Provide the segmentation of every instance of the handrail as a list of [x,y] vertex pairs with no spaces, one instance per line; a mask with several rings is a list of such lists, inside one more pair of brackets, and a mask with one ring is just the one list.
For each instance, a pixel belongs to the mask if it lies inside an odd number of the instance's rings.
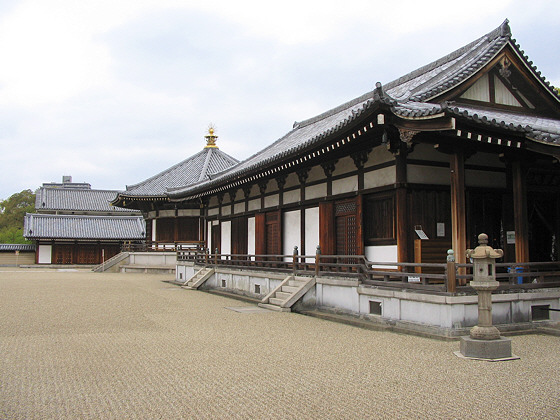
[[[454,293],[458,288],[462,292],[469,289],[468,282],[472,280],[472,263],[461,264],[453,262],[443,263],[419,263],[373,262],[368,260],[362,255],[299,255],[295,253],[291,255],[253,254],[229,254],[209,253],[209,250],[194,244],[190,244],[176,250],[178,262],[189,261],[199,265],[249,268],[255,270],[265,270],[305,276],[333,276],[357,279],[361,284],[378,286],[428,290]],[[520,288],[555,287],[560,284],[560,262],[534,262],[530,263],[496,263],[497,280],[503,282],[501,287]]]

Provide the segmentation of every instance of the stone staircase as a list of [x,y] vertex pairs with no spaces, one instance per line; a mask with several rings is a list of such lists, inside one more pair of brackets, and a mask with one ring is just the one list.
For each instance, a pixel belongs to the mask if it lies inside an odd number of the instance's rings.
[[277,311],[290,312],[293,305],[301,298],[314,286],[316,282],[314,277],[295,277],[292,274],[283,280],[281,284],[265,297],[257,306]]
[[207,267],[200,270],[191,278],[184,283],[183,283],[182,287],[186,289],[197,289],[215,273],[214,268],[209,268]]
[[128,252],[120,252],[120,253],[114,256],[108,260],[103,263],[96,266],[92,268],[92,271],[97,272],[101,272],[108,271],[122,262],[128,258],[129,258],[130,253]]

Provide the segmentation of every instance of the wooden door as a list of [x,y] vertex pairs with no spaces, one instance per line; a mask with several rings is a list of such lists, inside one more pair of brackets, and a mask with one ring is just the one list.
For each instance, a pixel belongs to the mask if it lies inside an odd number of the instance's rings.
[[212,225],[211,233],[212,237],[212,244],[211,242],[212,249],[210,250],[210,254],[212,254],[216,253],[216,249],[218,254],[221,253],[221,228],[219,224],[217,225]]
[[361,196],[343,201],[336,202],[334,207],[335,219],[335,250],[337,255],[359,255],[363,254],[363,247],[361,211]]
[[239,217],[232,219],[231,229],[232,227],[231,242],[231,246],[232,254],[242,254],[246,255],[248,251],[248,221],[247,217]]

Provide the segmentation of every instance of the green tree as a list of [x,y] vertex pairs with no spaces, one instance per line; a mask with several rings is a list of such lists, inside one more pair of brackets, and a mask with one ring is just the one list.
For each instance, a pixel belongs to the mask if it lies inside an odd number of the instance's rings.
[[24,217],[26,213],[35,211],[35,194],[29,189],[14,194],[7,199],[0,201],[0,243],[30,243],[23,236],[23,229]]

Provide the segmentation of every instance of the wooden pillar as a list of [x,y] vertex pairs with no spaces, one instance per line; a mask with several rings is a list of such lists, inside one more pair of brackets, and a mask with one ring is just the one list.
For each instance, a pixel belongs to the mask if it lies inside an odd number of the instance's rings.
[[321,163],[322,168],[326,177],[327,191],[326,197],[331,197],[332,195],[332,175],[336,167],[337,160]]
[[409,262],[408,243],[409,231],[408,214],[407,191],[406,182],[407,184],[407,173],[406,152],[402,151],[396,157],[396,218],[397,257],[399,262]]
[[[452,233],[452,247],[454,251],[456,262],[462,264],[466,263],[466,222],[465,189],[464,155],[463,151],[458,151],[450,155],[451,199]],[[464,279],[460,281],[464,284]]]
[[527,199],[526,176],[526,169],[521,161],[517,160],[512,163],[512,177],[514,217],[515,233],[515,254],[517,263],[529,262],[529,245],[528,222]]
[[260,180],[258,184],[259,186],[260,195],[261,205],[260,204],[262,211],[265,207],[265,195],[268,181],[266,180]]

